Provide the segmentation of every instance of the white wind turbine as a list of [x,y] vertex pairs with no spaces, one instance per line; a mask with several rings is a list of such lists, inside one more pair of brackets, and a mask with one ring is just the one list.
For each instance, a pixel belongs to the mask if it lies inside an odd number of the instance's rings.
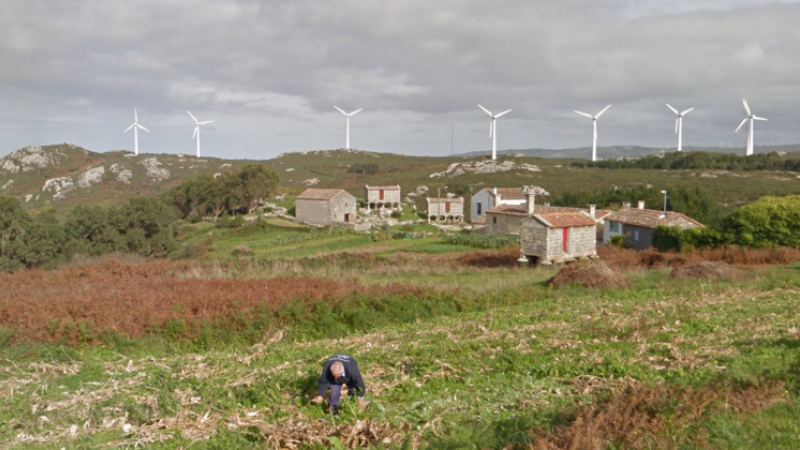
[[346,149],[350,150],[350,144],[349,123],[349,118],[355,115],[364,109],[362,108],[350,113],[346,113],[345,111],[334,105],[335,110],[336,109],[344,115],[346,119]]
[[148,129],[138,123],[138,118],[137,111],[138,110],[134,109],[134,115],[135,119],[133,124],[124,131],[123,134],[126,133],[132,129],[134,130],[134,154],[138,156],[138,129],[140,128],[145,131],[150,132]]
[[678,143],[677,150],[678,152],[682,151],[682,122],[683,116],[695,109],[694,107],[688,109],[680,112],[668,104],[665,105],[676,114],[677,118],[675,124],[675,132],[678,136]]
[[597,136],[598,138],[597,129],[597,121],[603,113],[611,107],[609,104],[608,106],[595,115],[593,116],[589,114],[582,112],[576,110],[575,113],[586,117],[592,119],[593,123],[593,133],[592,156],[592,161],[596,161],[597,157]]
[[193,116],[191,112],[187,111],[187,112],[195,122],[195,126],[193,134],[192,139],[196,138],[197,144],[196,156],[201,158],[200,143],[200,126],[214,122],[213,120],[209,121],[200,122]]
[[746,155],[753,155],[754,151],[754,125],[753,127],[754,120],[767,121],[767,119],[756,116],[752,113],[747,102],[743,98],[743,104],[746,115],[747,115],[736,129],[735,132],[738,132],[745,123],[749,120],[749,128],[747,138],[747,142]]
[[506,114],[512,111],[512,109],[507,110],[495,115],[485,108],[479,104],[477,105],[491,117],[489,135],[492,139],[492,159],[493,161],[497,159],[496,156],[496,120]]

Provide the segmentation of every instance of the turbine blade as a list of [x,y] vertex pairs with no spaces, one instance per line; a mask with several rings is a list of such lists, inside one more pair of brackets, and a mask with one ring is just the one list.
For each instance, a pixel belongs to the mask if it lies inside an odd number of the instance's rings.
[[498,118],[512,111],[512,109],[510,109],[505,111],[504,111],[494,116],[496,118]]
[[125,133],[126,133],[132,129],[136,124],[135,123],[129,127],[124,131],[122,132]]
[[347,116],[347,113],[345,111],[338,107],[334,105],[335,110],[336,109],[340,112],[346,116]]
[[751,111],[747,102],[746,99],[743,99],[743,103],[744,109],[747,115],[750,116],[752,115]]
[[679,118],[676,118],[675,123],[675,134],[678,134],[679,122]]
[[138,125],[137,126],[145,131],[150,132],[150,130],[149,130],[145,127],[141,125],[136,124]]
[[594,118],[595,119],[599,119],[600,116],[609,109],[612,105],[609,105],[606,107],[597,114]]
[[478,103],[479,108],[480,108],[489,115],[489,116],[494,117],[492,113],[488,110],[479,104]]
[[735,132],[738,132],[741,127],[747,122],[748,118],[744,118],[746,119],[743,119],[739,126],[736,128]]
[[212,123],[215,121],[213,120],[210,121],[198,122],[198,125],[203,125],[207,124]]
[[187,110],[187,112],[196,123],[198,122],[196,118],[194,118],[196,117],[192,115],[192,113]]
[[577,111],[573,111],[578,114],[586,117],[592,119],[594,119],[594,117],[589,114],[575,110]]
[[685,115],[694,110],[696,108],[692,107],[680,113],[681,116]]
[[768,119],[756,116],[751,117],[755,120],[763,121],[767,121]]
[[194,129],[193,135],[192,136],[193,141],[198,133],[199,127],[197,124]]
[[355,115],[363,110],[363,108],[362,108],[348,114],[346,115],[349,117],[351,117]]
[[675,108],[668,104],[666,104],[667,107],[677,115],[679,115],[679,113]]

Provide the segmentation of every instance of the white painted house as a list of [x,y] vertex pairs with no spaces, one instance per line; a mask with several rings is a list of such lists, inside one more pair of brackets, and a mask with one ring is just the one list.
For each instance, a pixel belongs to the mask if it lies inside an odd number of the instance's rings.
[[526,200],[524,191],[521,186],[520,188],[485,188],[473,195],[471,199],[470,220],[472,222],[479,218],[484,216],[487,211],[499,205],[514,205],[516,206],[525,204]]

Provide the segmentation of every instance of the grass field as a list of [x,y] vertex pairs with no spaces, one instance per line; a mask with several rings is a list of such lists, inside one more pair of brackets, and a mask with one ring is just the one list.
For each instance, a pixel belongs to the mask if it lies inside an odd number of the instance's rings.
[[[710,449],[795,448],[800,439],[800,314],[800,264],[748,267],[743,275],[720,281],[669,278],[669,269],[626,271],[631,288],[595,291],[575,285],[549,287],[543,283],[557,271],[514,267],[485,268],[471,263],[502,258],[508,250],[474,251],[430,239],[363,242],[364,235],[325,235],[306,241],[294,256],[289,243],[258,247],[259,239],[291,239],[311,232],[278,227],[240,232],[198,225],[197,235],[212,235],[217,254],[248,242],[258,255],[179,262],[84,262],[48,272],[26,270],[0,279],[13,298],[27,299],[27,308],[12,309],[2,301],[2,318],[22,314],[25,320],[0,327],[0,448],[64,449],[145,447],[169,449],[258,448],[410,448],[636,449],[663,448]],[[367,382],[369,407],[360,413],[350,402],[335,419],[310,402],[322,361],[334,351],[355,355]],[[73,318],[72,339],[48,339],[48,333],[63,331],[48,315],[53,311]],[[121,316],[138,317],[140,334],[126,333]],[[38,322],[42,329],[39,339],[24,339],[21,330]],[[117,332],[88,326],[92,322],[116,323]],[[105,305],[129,305],[127,314]],[[58,310],[47,298],[64,300]],[[363,239],[347,248],[348,239]]]

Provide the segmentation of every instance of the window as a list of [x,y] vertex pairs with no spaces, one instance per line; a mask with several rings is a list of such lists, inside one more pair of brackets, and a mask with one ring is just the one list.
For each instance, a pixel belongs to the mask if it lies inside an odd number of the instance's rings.
[[635,241],[639,241],[639,232],[637,229],[634,233],[634,239]]
[[620,230],[620,223],[618,222],[609,221],[609,231],[618,233]]
[[481,202],[477,202],[477,214],[478,216],[482,215],[482,204]]
[[497,222],[497,218],[495,217],[493,217],[493,224],[496,224]]

